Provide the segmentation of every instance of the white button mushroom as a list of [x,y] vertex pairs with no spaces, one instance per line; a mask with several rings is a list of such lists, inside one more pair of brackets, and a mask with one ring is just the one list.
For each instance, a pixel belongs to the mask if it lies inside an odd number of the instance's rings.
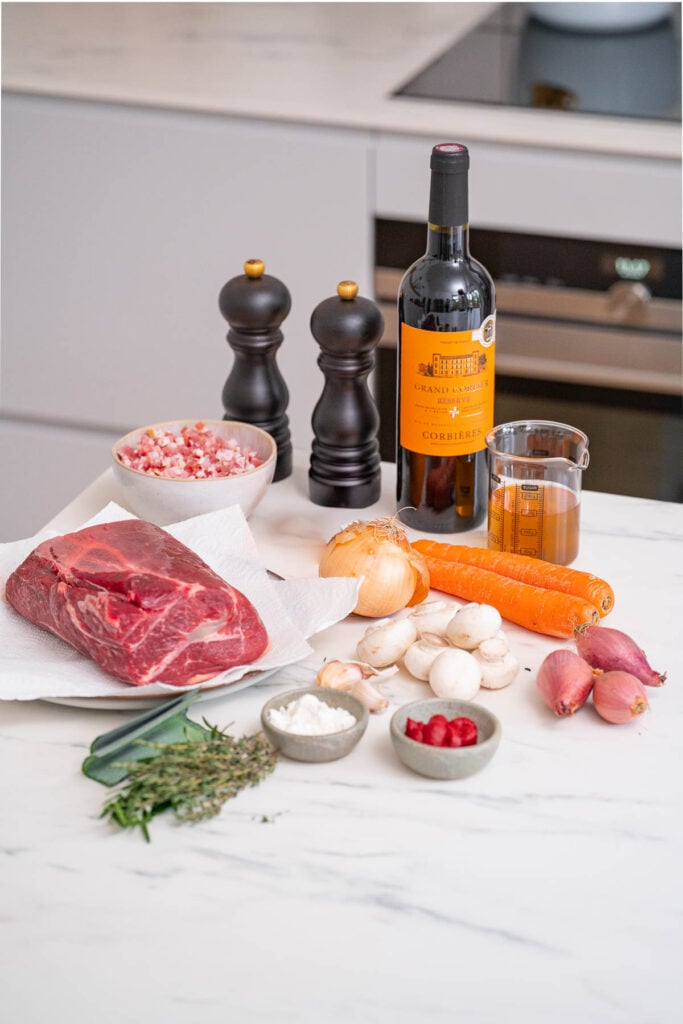
[[474,650],[484,641],[493,637],[500,631],[502,620],[500,614],[493,606],[483,604],[471,603],[461,608],[454,616],[448,626],[446,635],[448,639],[454,646],[467,650]]
[[467,701],[472,699],[480,689],[482,674],[480,664],[473,655],[463,649],[448,648],[438,655],[432,664],[429,674],[429,684],[436,695],[443,698],[455,698]]
[[509,645],[504,633],[500,632],[495,636],[483,641],[479,645],[476,652],[483,659],[490,662],[498,661],[505,657],[509,650]]
[[417,679],[423,681],[428,681],[431,667],[433,662],[438,655],[448,648],[448,641],[444,638],[431,633],[411,644],[404,657],[404,666],[409,673]]
[[483,642],[473,655],[479,664],[482,675],[481,686],[487,689],[498,689],[503,688],[513,682],[520,670],[520,666],[515,656],[508,650],[504,650],[499,657],[491,657],[495,652],[493,646],[500,643],[499,638]]
[[365,633],[357,645],[357,654],[360,660],[365,662],[376,668],[382,668],[395,663],[403,657],[409,647],[417,638],[417,631],[413,621],[409,616],[397,620],[385,619],[373,624],[366,629]]
[[418,606],[411,612],[410,617],[414,620],[417,630],[418,638],[422,638],[426,632],[440,636],[445,636],[448,625],[460,606],[446,601],[427,601]]

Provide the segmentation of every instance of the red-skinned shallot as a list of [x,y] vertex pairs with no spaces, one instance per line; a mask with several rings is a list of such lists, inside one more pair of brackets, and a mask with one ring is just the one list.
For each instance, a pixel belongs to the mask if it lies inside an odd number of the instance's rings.
[[649,707],[644,686],[634,675],[623,671],[596,672],[593,693],[593,704],[602,718],[614,724],[629,722],[643,714]]
[[598,625],[578,629],[575,640],[578,652],[585,661],[594,668],[607,672],[618,670],[634,675],[643,685],[660,686],[666,681],[666,673],[659,673],[650,667],[646,655],[628,635],[618,630]]
[[569,650],[561,649],[552,652],[545,658],[539,669],[536,682],[540,693],[547,706],[559,717],[571,716],[585,704],[593,688],[594,676],[592,668],[580,656]]

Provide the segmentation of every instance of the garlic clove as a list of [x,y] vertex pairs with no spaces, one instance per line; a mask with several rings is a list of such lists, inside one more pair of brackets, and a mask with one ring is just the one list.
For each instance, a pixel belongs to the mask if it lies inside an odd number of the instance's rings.
[[425,634],[422,638],[417,640],[409,647],[404,656],[403,663],[407,671],[417,679],[425,682],[429,680],[429,672],[435,659],[448,645],[447,640],[434,634]]
[[393,665],[380,671],[365,663],[350,661],[333,660],[323,665],[317,675],[317,685],[326,688],[336,689],[348,692],[355,696],[373,713],[385,710],[389,703],[371,681],[378,682],[398,672],[398,665]]
[[388,701],[371,682],[366,679],[361,679],[353,684],[350,691],[356,697],[372,712],[380,712],[385,710],[389,705]]
[[395,620],[389,620],[381,626],[375,625],[367,629],[357,646],[356,652],[359,659],[375,668],[383,668],[398,662],[405,654],[409,647],[417,638],[417,632],[413,621],[409,616],[404,618]]
[[324,688],[328,688],[349,691],[356,682],[377,674],[375,669],[368,665],[354,661],[331,660],[322,666],[317,675],[317,684]]
[[474,650],[485,640],[495,637],[501,628],[502,620],[500,613],[494,607],[484,604],[470,603],[457,611],[447,628],[447,637],[454,646],[466,650]]

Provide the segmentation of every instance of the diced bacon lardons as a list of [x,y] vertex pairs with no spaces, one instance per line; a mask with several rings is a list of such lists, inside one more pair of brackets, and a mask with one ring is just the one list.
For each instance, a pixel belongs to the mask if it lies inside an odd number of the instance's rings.
[[227,477],[241,474],[263,464],[263,460],[251,449],[241,448],[234,439],[227,440],[214,432],[201,421],[191,426],[183,426],[178,434],[169,430],[156,432],[152,429],[145,432],[135,445],[124,445],[116,451],[118,460],[126,467],[155,476],[176,479],[203,479]]

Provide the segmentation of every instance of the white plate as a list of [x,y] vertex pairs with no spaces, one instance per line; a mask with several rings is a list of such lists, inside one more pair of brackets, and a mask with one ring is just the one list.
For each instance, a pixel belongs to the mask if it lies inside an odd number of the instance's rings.
[[[158,706],[160,702],[169,701],[189,688],[178,687],[176,692],[169,692],[152,696],[123,694],[119,696],[85,697],[47,697],[39,698],[44,702],[71,707],[101,710],[143,710]],[[195,703],[199,703],[227,695],[228,691],[235,692],[260,683],[279,672],[285,671],[287,665],[263,671],[251,673],[232,683],[221,683],[215,679],[199,686],[200,694]]]
[[[261,671],[255,671],[232,683],[219,683],[220,677],[199,686],[200,694],[195,703],[200,703],[226,696],[252,686],[257,686],[280,674],[282,685],[302,687],[314,685],[319,666],[317,657],[313,656],[312,660],[307,659],[288,665]],[[161,702],[172,699],[185,690],[178,687],[176,692],[150,696],[141,696],[130,695],[94,697],[69,697],[39,698],[44,702],[71,707],[99,710],[144,710],[155,707]]]

